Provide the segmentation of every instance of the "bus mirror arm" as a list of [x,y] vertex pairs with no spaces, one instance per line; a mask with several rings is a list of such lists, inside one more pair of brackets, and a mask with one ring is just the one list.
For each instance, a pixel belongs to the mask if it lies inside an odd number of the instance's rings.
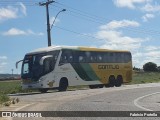
[[50,58],[54,57],[52,56],[54,55],[46,55],[48,56],[43,56],[40,60],[39,64],[42,65],[43,65],[45,59]]
[[17,61],[16,64],[16,69],[18,69],[18,64],[24,60],[19,60],[21,61]]

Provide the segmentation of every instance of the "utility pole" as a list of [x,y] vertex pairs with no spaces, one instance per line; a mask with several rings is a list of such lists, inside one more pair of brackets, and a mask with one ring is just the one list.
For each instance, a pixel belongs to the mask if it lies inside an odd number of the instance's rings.
[[49,4],[53,3],[54,2],[56,1],[50,0],[52,1],[48,0],[47,2],[41,3],[40,1],[39,5],[42,6],[46,6],[46,10],[47,20],[47,27],[48,41],[48,46],[51,46],[51,32],[50,34],[51,30],[50,25],[49,10]]

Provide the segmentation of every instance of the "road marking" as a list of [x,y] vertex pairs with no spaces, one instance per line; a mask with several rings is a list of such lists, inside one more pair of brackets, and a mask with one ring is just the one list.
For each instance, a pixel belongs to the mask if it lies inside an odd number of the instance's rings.
[[16,109],[14,110],[17,111],[18,111],[22,109],[31,105],[36,104],[34,103],[30,103],[32,104],[27,104],[23,106]]
[[[16,109],[13,111],[18,111],[22,109],[31,105],[35,104],[36,103],[33,103],[24,105],[23,106]],[[13,117],[9,118],[6,119],[8,120],[13,120]]]
[[134,105],[137,106],[137,107],[147,111],[155,111],[150,109],[149,109],[142,106],[138,104],[138,101],[146,97],[151,96],[156,94],[160,94],[160,92],[154,92],[156,93],[149,94],[139,97],[138,98],[134,100]]

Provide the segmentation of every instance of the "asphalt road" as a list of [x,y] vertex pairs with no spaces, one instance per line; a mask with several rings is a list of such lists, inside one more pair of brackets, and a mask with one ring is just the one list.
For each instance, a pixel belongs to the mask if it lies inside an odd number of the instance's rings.
[[[18,97],[21,101],[18,106],[15,107],[14,110],[19,111],[138,111],[160,111],[160,84],[154,83],[150,84],[136,85],[125,85],[121,87],[117,88],[116,87],[112,88],[91,89],[83,90],[68,91],[64,92],[58,92],[52,91],[44,94],[38,93],[23,94],[19,94],[11,95],[11,97]],[[50,118],[52,117],[49,117],[40,119],[50,119],[52,120],[55,119],[59,120],[63,119],[72,120],[70,119],[76,120],[74,119],[81,120],[81,119],[88,120],[98,120],[96,119],[102,120],[100,119],[109,120],[120,120],[118,119],[127,120],[159,120],[160,118],[156,117],[112,117],[114,118],[108,117],[67,117],[69,118],[62,117]],[[15,118],[12,120],[18,120],[23,118]],[[41,118],[33,118],[34,119],[38,120]],[[32,120],[32,118],[28,118],[31,120]]]

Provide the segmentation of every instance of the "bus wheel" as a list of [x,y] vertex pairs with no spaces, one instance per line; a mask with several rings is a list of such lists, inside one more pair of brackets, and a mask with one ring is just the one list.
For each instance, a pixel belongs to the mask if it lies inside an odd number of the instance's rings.
[[113,75],[109,77],[109,87],[114,87],[115,83],[115,75],[114,77]]
[[68,86],[68,82],[67,78],[62,78],[60,81],[58,90],[61,91],[66,91]]
[[99,88],[103,88],[104,86],[105,85],[102,84],[98,85]]
[[45,93],[49,90],[45,88],[42,88],[38,90],[42,93]]
[[123,79],[121,75],[118,75],[117,77],[115,86],[118,87],[120,87],[122,85],[123,81]]
[[100,87],[97,85],[89,85],[89,86],[90,89],[94,89]]
[[105,84],[105,86],[106,88],[110,87],[109,84]]

